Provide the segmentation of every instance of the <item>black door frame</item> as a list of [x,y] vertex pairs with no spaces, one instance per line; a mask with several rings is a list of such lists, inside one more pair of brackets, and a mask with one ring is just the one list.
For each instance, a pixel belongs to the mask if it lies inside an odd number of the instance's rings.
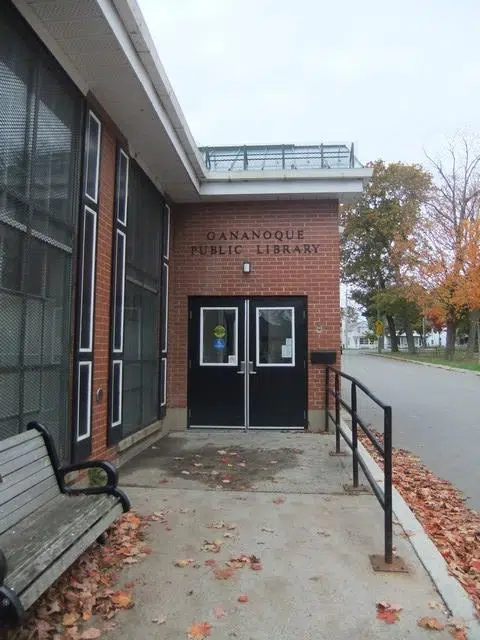
[[[187,428],[209,428],[217,430],[233,430],[237,429],[250,430],[287,430],[296,431],[308,429],[308,362],[307,358],[308,350],[308,298],[304,295],[275,295],[261,296],[252,295],[248,296],[189,296],[188,354],[187,409]],[[304,417],[300,424],[293,426],[259,426],[250,424],[250,401],[251,397],[250,382],[251,378],[248,374],[255,361],[255,351],[251,353],[252,332],[251,323],[252,303],[257,305],[260,300],[271,303],[273,307],[301,301],[303,305],[303,321],[296,316],[293,329],[295,331],[298,322],[302,322],[304,329],[304,348],[299,360],[303,359],[304,374],[303,378],[305,391],[304,400]],[[197,333],[199,329],[199,323],[193,324],[197,331],[192,331],[193,314],[192,307],[200,301],[209,301],[205,306],[230,306],[234,299],[238,305],[242,322],[238,327],[238,333],[243,332],[243,347],[242,352],[238,354],[238,368],[240,369],[243,363],[246,371],[243,377],[244,385],[244,425],[240,425],[205,426],[197,424],[191,419],[191,395],[192,391],[191,372],[192,364],[197,356],[199,337]]]

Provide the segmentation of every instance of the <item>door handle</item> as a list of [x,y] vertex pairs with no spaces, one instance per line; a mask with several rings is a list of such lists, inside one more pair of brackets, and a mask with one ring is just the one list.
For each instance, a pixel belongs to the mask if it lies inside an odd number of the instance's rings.
[[240,364],[240,368],[237,372],[237,374],[244,375],[245,375],[245,361],[241,361]]
[[249,361],[249,366],[248,371],[249,375],[256,375],[257,373],[258,372],[253,369],[253,361]]

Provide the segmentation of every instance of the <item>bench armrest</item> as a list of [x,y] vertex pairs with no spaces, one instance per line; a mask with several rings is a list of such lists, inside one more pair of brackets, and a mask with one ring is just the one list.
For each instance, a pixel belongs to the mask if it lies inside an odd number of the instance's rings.
[[96,487],[76,488],[64,487],[63,493],[70,495],[92,495],[107,494],[116,497],[121,503],[124,512],[129,512],[131,505],[129,498],[122,490],[115,487],[106,485],[102,487]]
[[118,472],[114,465],[110,462],[97,460],[91,460],[64,466],[59,469],[63,483],[65,478],[65,475],[71,472],[84,470],[98,468],[105,472],[107,476],[107,481],[105,486],[115,488],[118,482]]

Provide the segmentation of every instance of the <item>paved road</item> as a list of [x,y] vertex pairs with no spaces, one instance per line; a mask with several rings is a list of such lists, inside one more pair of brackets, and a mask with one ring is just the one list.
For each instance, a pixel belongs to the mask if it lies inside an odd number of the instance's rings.
[[[355,352],[346,352],[342,360],[344,371],[358,378],[386,404],[391,404],[393,413],[393,446],[404,448],[419,456],[429,468],[441,477],[452,482],[468,499],[466,504],[480,511],[480,377],[471,372],[453,371],[393,360]],[[359,415],[372,425],[381,427],[381,413],[373,408],[371,402],[363,399],[359,401]]]

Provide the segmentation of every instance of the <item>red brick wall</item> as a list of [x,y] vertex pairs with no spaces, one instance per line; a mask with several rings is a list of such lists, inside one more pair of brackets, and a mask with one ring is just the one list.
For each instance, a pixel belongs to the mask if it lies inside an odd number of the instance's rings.
[[[187,315],[189,295],[308,295],[308,349],[336,349],[338,362],[340,345],[338,201],[272,201],[252,203],[222,203],[174,206],[172,211],[173,237],[170,274],[168,407],[187,407]],[[272,230],[303,232],[303,240],[208,240],[208,232],[220,232],[240,231]],[[324,373],[322,364],[309,369],[309,409],[321,409],[324,405]],[[222,246],[227,252],[229,245],[242,245],[242,255],[217,255],[192,255],[192,246]],[[283,253],[283,244],[291,246],[316,245],[316,253],[293,255]],[[281,245],[281,254],[257,254],[257,245]],[[247,275],[242,273],[242,263],[247,257],[251,263],[253,272]]]
[[[114,457],[115,449],[107,449],[107,430],[109,391],[109,356],[110,322],[111,271],[112,259],[112,243],[114,208],[116,140],[114,135],[104,123],[102,123],[102,132],[99,195],[99,212],[97,226],[97,248],[96,271],[95,307],[93,387],[92,392],[92,458],[110,459]],[[103,389],[103,399],[97,404],[95,395],[98,388]]]

